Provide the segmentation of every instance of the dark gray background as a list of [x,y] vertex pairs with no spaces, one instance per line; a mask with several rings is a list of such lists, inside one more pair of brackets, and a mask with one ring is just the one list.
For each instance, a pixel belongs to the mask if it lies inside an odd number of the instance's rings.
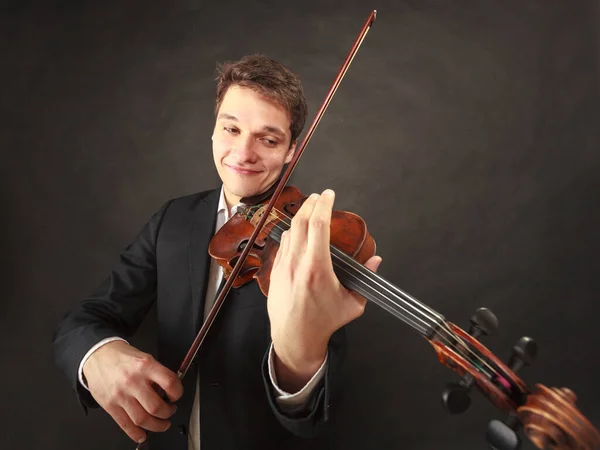
[[[128,439],[104,413],[96,410],[86,419],[63,375],[52,365],[50,336],[61,315],[102,280],[120,252],[150,215],[168,198],[218,186],[210,149],[215,63],[259,51],[287,63],[304,81],[312,118],[371,8],[380,11],[377,19],[293,176],[292,183],[306,193],[333,187],[337,193],[336,208],[351,210],[364,217],[383,257],[380,273],[463,327],[476,307],[489,306],[501,320],[498,334],[483,341],[504,360],[520,335],[534,336],[541,347],[536,364],[521,374],[527,382],[571,387],[580,397],[577,403],[595,425],[600,425],[600,369],[598,343],[600,138],[600,3],[596,1],[306,1],[300,2],[170,1],[124,1],[13,3],[2,7],[0,134],[2,195],[1,272],[3,290],[0,329],[3,398],[0,443],[1,449],[132,449]],[[438,363],[432,347],[397,320],[371,305],[363,318],[348,327],[351,345],[343,414],[337,417],[330,437],[333,448],[483,449],[487,421],[503,417],[478,394],[469,413],[452,417],[440,407],[440,392],[455,375]],[[151,351],[154,320],[150,316],[135,343]]]

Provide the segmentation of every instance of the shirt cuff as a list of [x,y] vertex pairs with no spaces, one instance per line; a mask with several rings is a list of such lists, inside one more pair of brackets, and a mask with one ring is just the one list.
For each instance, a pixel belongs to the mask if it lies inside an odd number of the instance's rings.
[[109,337],[102,340],[90,348],[90,349],[84,356],[81,362],[78,369],[78,379],[80,383],[85,389],[89,391],[87,384],[84,379],[83,373],[83,369],[84,365],[87,360],[92,354],[95,351],[102,346],[110,342],[117,340],[121,340],[127,342],[126,340],[120,337]]
[[278,385],[275,368],[273,345],[272,342],[269,351],[269,363],[268,367],[270,379],[276,393],[276,403],[286,412],[293,412],[302,409],[308,402],[312,393],[325,374],[326,365],[328,357],[328,353],[320,368],[318,370],[302,389],[296,393],[291,394],[282,390]]

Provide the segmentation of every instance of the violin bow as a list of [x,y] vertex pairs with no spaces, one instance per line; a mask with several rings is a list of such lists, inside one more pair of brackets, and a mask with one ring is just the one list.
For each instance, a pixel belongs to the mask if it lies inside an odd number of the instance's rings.
[[244,263],[248,254],[253,247],[255,241],[271,212],[273,207],[297,164],[313,134],[331,101],[335,93],[367,34],[376,19],[376,10],[373,10],[364,24],[335,79],[303,139],[296,151],[285,172],[281,178],[260,220],[232,270],[225,284],[219,292],[214,304],[191,346],[177,373],[178,378],[183,379],[203,342],[236,278]]
[[[303,140],[297,149],[285,172],[278,183],[262,217],[253,232],[225,283],[219,291],[212,308],[196,336],[177,372],[178,379],[183,380],[198,352],[223,303],[255,242],[258,235],[262,229],[276,202],[298,162],[326,110],[349,67],[376,18],[376,10],[372,10],[354,43],[311,124]],[[148,440],[148,436],[145,441],[137,445],[136,450],[140,450],[146,447]],[[168,402],[168,397],[164,394],[162,398]]]

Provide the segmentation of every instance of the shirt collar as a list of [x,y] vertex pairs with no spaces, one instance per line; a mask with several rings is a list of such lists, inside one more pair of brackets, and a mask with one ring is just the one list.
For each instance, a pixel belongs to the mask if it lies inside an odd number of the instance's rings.
[[224,194],[224,189],[222,185],[220,192],[217,213],[227,212],[227,205]]
[[222,185],[220,193],[219,201],[218,205],[217,214],[224,213],[227,219],[237,212],[238,208],[245,206],[243,203],[239,203],[233,206],[230,211],[228,211],[224,193],[224,186]]

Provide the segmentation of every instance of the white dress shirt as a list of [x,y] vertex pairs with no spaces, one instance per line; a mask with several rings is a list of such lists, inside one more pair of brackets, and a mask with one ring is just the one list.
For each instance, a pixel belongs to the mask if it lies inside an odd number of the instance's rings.
[[[283,391],[278,385],[274,364],[273,344],[269,350],[269,372],[270,380],[277,394],[276,401],[283,412],[291,412],[301,408],[305,405],[314,389],[324,375],[327,358],[315,374],[301,390],[293,394]],[[190,418],[188,438],[188,450],[200,450],[199,391],[200,384],[197,376],[195,397]],[[222,275],[222,267],[212,258],[206,294],[204,317],[206,318],[212,308]],[[224,225],[237,210],[240,204],[236,205],[229,210],[226,203],[222,186],[218,206],[215,233]],[[85,389],[89,389],[83,378],[83,366],[93,352],[106,343],[116,340],[125,340],[119,337],[108,337],[94,345],[86,354],[79,365],[79,381]]]

